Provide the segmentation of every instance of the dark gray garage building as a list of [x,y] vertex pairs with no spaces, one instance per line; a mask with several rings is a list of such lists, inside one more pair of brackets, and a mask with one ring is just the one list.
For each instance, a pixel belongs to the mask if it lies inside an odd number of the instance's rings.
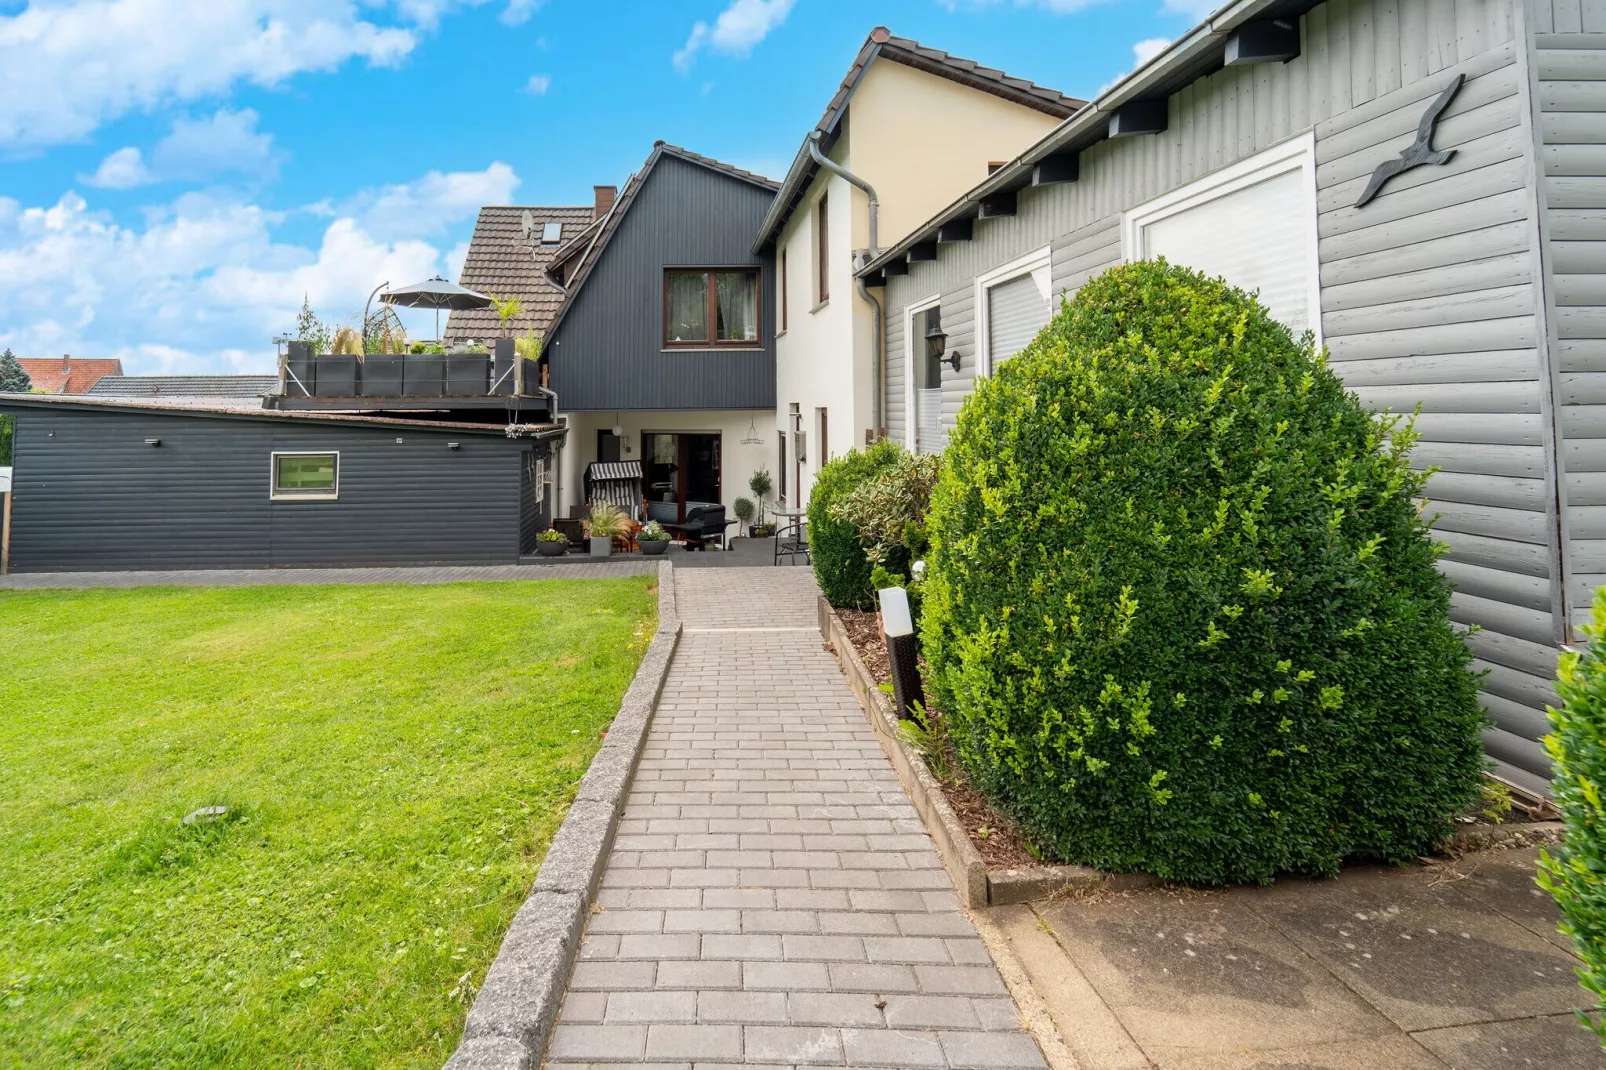
[[80,397],[0,395],[0,412],[16,417],[10,558],[13,570],[34,571],[516,562],[550,520],[551,443],[563,435],[560,428],[479,424],[458,424],[391,417],[229,408]]

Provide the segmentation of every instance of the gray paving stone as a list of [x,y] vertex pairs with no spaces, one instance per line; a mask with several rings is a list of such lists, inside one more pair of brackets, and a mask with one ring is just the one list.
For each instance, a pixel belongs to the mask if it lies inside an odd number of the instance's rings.
[[787,995],[781,992],[740,992],[706,991],[698,994],[698,1020],[707,1023],[765,1024],[783,1025],[788,1023]]
[[971,999],[956,996],[890,995],[886,997],[885,1020],[891,1028],[945,1028],[952,1029],[981,1028]]
[[753,1060],[798,1065],[843,1065],[843,1048],[838,1030],[829,1028],[756,1026],[747,1026],[744,1030],[746,1055]]
[[689,1023],[697,1021],[695,993],[682,991],[633,991],[612,993],[608,996],[604,1022],[608,1024],[622,1023],[681,1022]]
[[689,989],[693,990],[738,989],[742,988],[742,964],[737,961],[666,961],[658,964],[656,986],[665,989]]
[[743,964],[743,987],[752,990],[768,989],[786,991],[817,990],[830,990],[833,986],[832,976],[825,963],[813,962],[782,962],[748,961]]
[[556,1061],[572,1061],[587,1062],[598,1060],[640,1059],[645,1048],[647,1027],[643,1025],[584,1025],[559,1023],[554,1030],[547,1057]]
[[791,1022],[797,1025],[863,1026],[881,1026],[886,1024],[881,1009],[876,1006],[877,999],[873,994],[793,992],[787,996],[787,1006]]
[[[850,1065],[908,1068],[931,1067],[944,1067],[948,1065],[937,1036],[928,1032],[875,1029],[846,1029],[841,1032],[847,1060]],[[955,1063],[956,1067],[968,1065],[963,1063]]]
[[974,1068],[978,1070],[1041,1070],[1047,1065],[1034,1040],[1028,1035],[1021,1033],[983,1032],[943,1032],[938,1035],[949,1062],[956,1067]]
[[878,993],[917,992],[920,987],[913,969],[904,965],[876,965],[860,963],[830,963],[829,968],[832,988],[837,991]]
[[655,1023],[648,1027],[646,1042],[646,1058],[651,1059],[685,1059],[692,1060],[739,1059],[743,1056],[741,1027],[732,1025],[694,1025]]

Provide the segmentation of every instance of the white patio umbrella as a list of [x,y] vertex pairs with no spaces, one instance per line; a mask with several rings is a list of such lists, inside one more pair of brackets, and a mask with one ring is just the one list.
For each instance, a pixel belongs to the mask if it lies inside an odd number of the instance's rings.
[[436,342],[440,340],[439,313],[441,309],[454,310],[482,309],[491,307],[495,302],[490,296],[458,285],[437,276],[426,281],[389,290],[380,295],[381,302],[395,306],[421,308],[432,308],[436,310]]

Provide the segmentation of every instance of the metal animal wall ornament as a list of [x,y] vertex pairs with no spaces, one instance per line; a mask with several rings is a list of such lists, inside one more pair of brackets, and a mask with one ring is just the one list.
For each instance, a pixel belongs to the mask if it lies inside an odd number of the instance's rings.
[[1355,204],[1356,208],[1363,207],[1375,197],[1387,181],[1404,172],[1425,164],[1446,165],[1456,156],[1456,149],[1435,151],[1431,146],[1438,123],[1464,83],[1466,76],[1463,72],[1438,97],[1423,116],[1418,127],[1416,140],[1395,158],[1385,161],[1376,168],[1364,191]]

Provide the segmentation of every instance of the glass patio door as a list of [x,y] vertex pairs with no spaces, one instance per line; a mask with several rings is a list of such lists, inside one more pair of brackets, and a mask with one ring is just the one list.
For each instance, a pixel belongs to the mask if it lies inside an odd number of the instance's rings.
[[644,438],[645,471],[644,488],[650,516],[663,522],[679,522],[684,520],[688,508],[701,504],[719,504],[721,500],[722,439],[719,433],[645,433]]

